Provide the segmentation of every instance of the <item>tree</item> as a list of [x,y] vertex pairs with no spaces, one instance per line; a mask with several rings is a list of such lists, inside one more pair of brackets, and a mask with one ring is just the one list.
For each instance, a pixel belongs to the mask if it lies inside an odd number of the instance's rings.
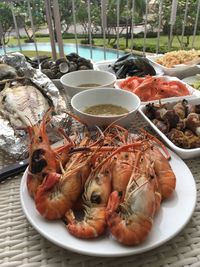
[[60,12],[61,24],[63,32],[67,32],[70,26],[70,24],[71,26],[73,22],[72,5],[72,1],[60,0],[59,1],[59,6]]
[[[17,3],[15,4],[15,8],[17,23],[19,28],[23,28],[24,29],[29,41],[33,41],[33,32],[29,15],[27,1],[23,1],[19,3]],[[38,0],[34,0],[34,5],[31,1],[31,9],[34,27],[35,27],[35,31],[38,31],[40,28],[45,22],[45,16],[44,5],[44,1]]]
[[[143,21],[143,16],[145,9],[146,1],[144,0],[136,0],[135,3],[135,9],[134,18],[132,18],[132,1],[128,0],[122,0],[120,1],[119,12],[119,22],[120,30],[119,34],[121,34],[125,28],[126,27],[127,44],[125,45],[128,45],[128,37],[130,36],[132,29],[132,19],[134,19],[135,24],[140,23]],[[108,6],[108,12],[107,16],[108,24],[108,35],[109,43],[111,42],[111,38],[109,35],[114,32],[115,37],[112,43],[112,44],[116,43],[117,37],[116,39],[117,25],[117,7],[116,3],[118,3],[114,0],[110,0]]]
[[[77,22],[81,24],[83,29],[83,31],[86,35],[88,32],[88,25],[89,27],[88,20],[88,11],[87,4],[88,6],[87,0],[82,0],[78,2],[76,6],[76,11]],[[101,10],[100,1],[96,0],[96,1],[94,0],[90,2],[90,8],[91,26],[91,30],[92,34],[95,33],[95,32],[97,28],[100,24],[101,19],[100,18],[101,14]]]
[[[185,28],[184,36],[186,37],[186,42],[183,44],[185,48],[189,46],[190,37],[193,33],[195,22],[196,17],[198,0],[189,0],[188,3],[188,10]],[[176,20],[175,24],[173,26],[173,35],[176,36],[181,45],[181,41],[180,36],[182,33],[184,17],[185,10],[186,4],[186,0],[179,0],[178,3],[177,9]],[[164,0],[163,2],[162,15],[161,13],[162,18],[161,23],[162,21],[162,29],[163,33],[167,35],[168,37],[169,42],[170,40],[170,22],[171,10],[172,0]],[[152,26],[152,27],[156,27],[158,23],[158,19],[156,15],[150,22]],[[159,4],[161,0],[157,0],[157,4]],[[198,26],[200,26],[200,22],[198,22]]]
[[9,37],[10,33],[12,30],[14,26],[12,14],[11,10],[8,4],[2,3],[0,3],[0,23],[2,27],[2,31],[0,41],[0,47],[2,44],[2,39],[5,45],[6,44],[9,42]]

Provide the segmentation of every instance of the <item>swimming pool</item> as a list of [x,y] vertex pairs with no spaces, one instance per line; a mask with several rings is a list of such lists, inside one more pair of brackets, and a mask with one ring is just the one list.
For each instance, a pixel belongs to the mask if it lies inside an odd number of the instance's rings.
[[[93,47],[92,50],[92,59],[95,61],[99,61],[104,60],[104,49],[100,47]],[[89,59],[90,59],[90,48],[89,46],[79,45],[78,48],[78,54],[83,57]],[[50,43],[37,43],[37,47],[39,51],[50,52],[51,52],[51,47]],[[106,58],[107,60],[116,59],[117,57],[117,51],[113,49],[106,49]],[[64,44],[64,54],[68,54],[72,52],[76,52],[76,45],[74,44]],[[27,44],[23,44],[21,45],[22,49],[22,51],[35,51],[35,47],[34,43],[31,43]],[[20,50],[18,46],[9,46],[7,47],[6,48],[6,53],[21,51]],[[125,52],[121,51],[119,51],[119,57],[125,54]],[[0,48],[0,54],[4,54],[4,52],[3,48]],[[58,53],[58,45],[56,49]]]

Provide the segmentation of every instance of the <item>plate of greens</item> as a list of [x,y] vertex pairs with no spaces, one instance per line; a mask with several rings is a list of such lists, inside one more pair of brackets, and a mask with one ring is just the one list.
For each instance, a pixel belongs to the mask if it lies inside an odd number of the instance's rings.
[[194,88],[198,90],[200,90],[200,74],[196,74],[195,76],[190,76],[183,79],[181,80],[188,84]]

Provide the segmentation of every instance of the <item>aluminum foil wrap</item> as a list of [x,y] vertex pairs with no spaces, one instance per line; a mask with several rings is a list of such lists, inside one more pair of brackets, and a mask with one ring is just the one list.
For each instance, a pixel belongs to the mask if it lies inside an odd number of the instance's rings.
[[[48,128],[50,135],[51,141],[54,142],[58,141],[60,137],[58,136],[56,128],[61,127],[65,127],[66,131],[69,130],[71,123],[70,118],[65,113],[67,106],[66,100],[58,89],[50,79],[38,69],[35,69],[27,62],[25,57],[20,53],[14,53],[0,56],[0,63],[4,63],[9,65],[15,68],[18,74],[30,80],[42,93],[45,96],[50,100],[54,107],[55,114],[52,119]],[[27,134],[25,130],[21,129],[16,129],[16,127],[13,127],[12,122],[5,116],[3,112],[0,112],[0,149],[4,150],[10,155],[17,159],[22,159],[28,156],[28,145],[29,139]],[[0,111],[4,108],[0,105]],[[43,114],[38,114],[42,117]]]

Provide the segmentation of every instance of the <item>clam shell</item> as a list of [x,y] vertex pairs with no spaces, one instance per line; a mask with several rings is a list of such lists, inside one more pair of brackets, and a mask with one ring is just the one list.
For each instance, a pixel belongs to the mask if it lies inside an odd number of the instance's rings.
[[69,70],[69,66],[67,62],[63,62],[59,64],[59,69],[61,73],[67,73]]
[[56,60],[55,63],[58,67],[61,63],[68,61],[67,60],[67,58],[60,58]]

